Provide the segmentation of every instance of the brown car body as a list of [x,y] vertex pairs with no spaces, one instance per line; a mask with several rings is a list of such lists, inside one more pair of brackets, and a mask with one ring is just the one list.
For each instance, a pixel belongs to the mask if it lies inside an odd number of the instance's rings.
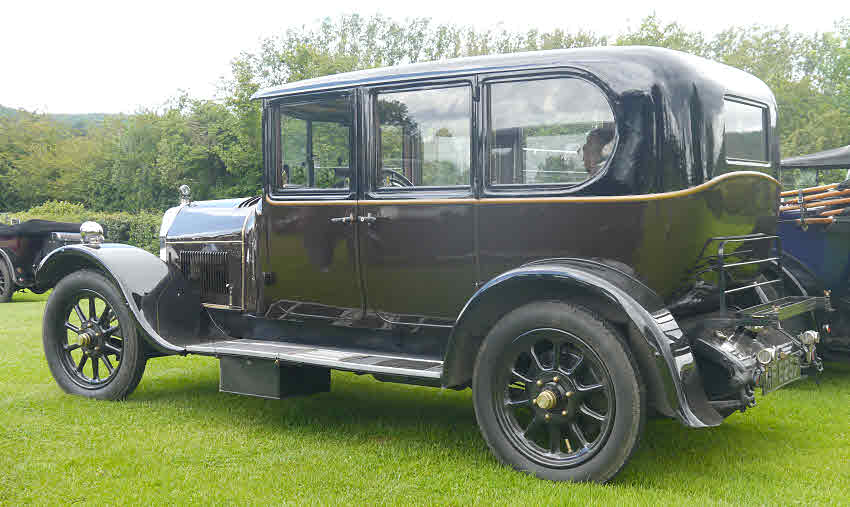
[[[747,73],[696,57],[657,48],[596,48],[473,58],[357,72],[287,84],[256,93],[263,104],[265,178],[262,197],[182,204],[165,214],[161,235],[161,259],[123,245],[66,247],[42,262],[37,279],[40,289],[51,287],[75,268],[86,266],[107,273],[123,294],[147,340],[150,355],[195,353],[222,358],[222,390],[274,397],[285,395],[271,365],[289,364],[369,373],[383,380],[459,388],[470,386],[478,353],[491,327],[511,310],[536,301],[568,301],[593,310],[624,336],[646,385],[649,406],[692,427],[717,426],[727,414],[754,405],[752,392],[765,368],[755,358],[766,347],[813,358],[815,354],[778,326],[741,339],[735,331],[754,325],[755,317],[740,310],[770,301],[762,286],[783,281],[759,281],[783,270],[771,259],[778,209],[776,103],[767,85]],[[603,163],[601,148],[584,146],[585,180],[566,184],[504,183],[493,154],[524,141],[520,129],[496,131],[492,118],[493,84],[569,78],[594,87],[609,103],[616,132]],[[382,170],[379,95],[451,87],[469,92],[469,180],[464,185],[417,186],[422,149],[397,170]],[[349,132],[347,151],[332,168],[338,184],[318,189],[311,122],[336,121]],[[289,184],[299,168],[284,159],[291,133],[281,132],[285,114],[307,123],[306,185]],[[731,136],[738,107],[754,111],[759,125],[742,129],[748,145]],[[786,312],[788,329],[809,329],[804,317]],[[241,361],[251,358],[264,366],[248,371]],[[724,271],[724,256],[738,269],[735,276]],[[351,108],[330,110],[331,103]]]

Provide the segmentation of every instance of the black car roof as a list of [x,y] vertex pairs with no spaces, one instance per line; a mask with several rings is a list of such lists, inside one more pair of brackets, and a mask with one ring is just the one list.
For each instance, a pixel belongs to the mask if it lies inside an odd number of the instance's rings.
[[0,236],[30,236],[46,234],[53,232],[60,232],[79,233],[81,224],[77,223],[54,222],[45,220],[34,219],[25,222],[9,226],[0,224]]
[[597,76],[616,93],[641,90],[646,91],[656,86],[669,87],[689,87],[697,79],[704,85],[711,81],[720,93],[741,96],[774,105],[773,95],[763,82],[746,72],[703,58],[664,48],[640,46],[607,46],[603,47],[539,51],[459,58],[440,61],[377,68],[331,75],[274,86],[256,92],[252,98],[265,99],[373,85],[498,72],[561,68],[568,67],[583,70]]
[[784,159],[780,162],[783,169],[800,168],[841,169],[846,168],[850,169],[850,145],[841,147],[810,154]]
[[522,72],[537,73],[565,71],[578,74],[597,83],[609,96],[621,137],[631,139],[618,147],[603,177],[572,191],[591,195],[618,195],[666,192],[695,186],[736,167],[729,167],[725,152],[725,117],[726,99],[731,96],[765,106],[770,167],[759,166],[759,170],[775,173],[778,169],[779,149],[776,133],[777,111],[775,97],[765,83],[749,73],[700,57],[664,48],[637,46],[607,46],[474,57],[373,69],[333,75],[284,84],[257,92],[253,97],[266,100],[297,99],[310,94],[351,89],[362,86],[389,85],[503,72]]

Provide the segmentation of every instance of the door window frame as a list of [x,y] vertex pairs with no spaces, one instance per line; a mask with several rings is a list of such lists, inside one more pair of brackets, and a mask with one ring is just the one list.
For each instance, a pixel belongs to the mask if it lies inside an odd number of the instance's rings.
[[[446,199],[471,198],[475,196],[478,167],[478,149],[477,118],[479,107],[477,77],[473,75],[438,79],[424,80],[408,83],[397,83],[364,87],[362,92],[363,102],[363,118],[366,159],[360,179],[364,198],[368,200],[407,199]],[[466,88],[469,94],[470,106],[469,116],[470,140],[469,181],[467,185],[447,186],[429,186],[406,188],[400,187],[396,188],[376,187],[372,172],[377,170],[380,160],[379,132],[380,126],[377,111],[377,96],[382,93],[405,92],[449,88]]]
[[[481,162],[480,195],[484,197],[541,196],[567,196],[581,191],[605,177],[622,143],[622,118],[611,90],[605,83],[594,75],[583,70],[569,67],[557,67],[559,68],[519,72],[493,73],[480,75],[481,112],[480,116]],[[548,80],[553,79],[571,79],[582,80],[597,89],[604,97],[608,104],[614,118],[615,138],[610,157],[606,163],[593,177],[576,184],[553,183],[549,184],[509,184],[491,185],[490,180],[490,149],[493,141],[490,135],[491,113],[491,84]]]
[[[309,94],[302,94],[270,100],[264,107],[266,132],[263,133],[271,149],[265,150],[264,191],[267,198],[272,201],[329,200],[356,200],[358,190],[361,156],[361,121],[359,93],[356,88]],[[281,161],[281,106],[309,104],[347,96],[349,101],[351,120],[349,127],[349,163],[351,170],[349,187],[344,189],[299,188],[287,189],[278,186],[278,167]]]

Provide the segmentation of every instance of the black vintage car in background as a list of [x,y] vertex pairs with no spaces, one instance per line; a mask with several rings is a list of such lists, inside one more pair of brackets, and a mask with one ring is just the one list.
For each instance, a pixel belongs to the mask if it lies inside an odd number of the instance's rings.
[[192,203],[187,196],[162,219],[160,258],[130,246],[103,243],[95,230],[83,245],[60,248],[43,260],[35,276],[38,291],[54,287],[44,315],[44,349],[56,382],[69,393],[104,399],[123,399],[138,385],[148,358],[169,354],[198,354],[219,358],[221,391],[274,398],[329,390],[331,369],[367,374],[386,381],[471,390],[482,434],[498,458],[518,469],[552,480],[608,481],[622,468],[637,445],[647,414],[660,414],[694,428],[718,426],[726,416],[753,406],[757,387],[767,393],[820,368],[811,310],[828,306],[828,299],[797,294],[777,252],[777,105],[767,85],[745,72],[682,53],[657,48],[621,47],[539,52],[463,59],[348,73],[282,85],[256,94],[263,104],[264,187],[261,197]]
[[25,222],[11,225],[0,224],[0,303],[9,302],[16,291],[31,287],[35,284],[35,269],[40,261],[54,249],[67,245],[81,242],[79,231],[81,224],[54,222],[42,220],[30,220]]
[[787,189],[782,193],[783,201],[780,207],[778,234],[781,238],[787,267],[794,270],[795,276],[802,284],[802,290],[809,294],[821,294],[829,290],[831,305],[834,311],[820,317],[823,323],[819,351],[833,358],[846,361],[850,356],[850,177],[850,145],[816,153],[783,159],[781,163],[782,184]]

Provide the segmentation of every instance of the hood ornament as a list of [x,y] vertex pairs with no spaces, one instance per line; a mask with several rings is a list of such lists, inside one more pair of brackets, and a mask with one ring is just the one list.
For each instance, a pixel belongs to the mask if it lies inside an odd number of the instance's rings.
[[179,187],[180,201],[180,205],[189,205],[191,202],[191,191],[189,185],[184,184]]

